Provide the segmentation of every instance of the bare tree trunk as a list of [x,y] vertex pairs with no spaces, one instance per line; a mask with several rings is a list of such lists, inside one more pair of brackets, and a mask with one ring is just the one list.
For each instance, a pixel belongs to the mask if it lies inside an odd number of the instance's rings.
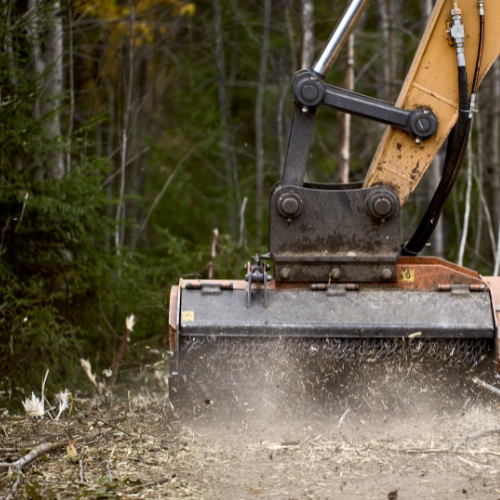
[[301,68],[309,68],[313,65],[314,51],[314,25],[313,21],[314,5],[313,0],[301,0],[301,25],[302,29],[301,52]]
[[[35,118],[39,119],[46,116],[45,125],[46,138],[50,141],[61,139],[61,130],[60,115],[58,109],[60,105],[60,96],[62,92],[62,73],[63,39],[62,23],[60,15],[60,0],[54,0],[49,8],[45,10],[43,19],[41,13],[43,0],[28,0],[29,18],[28,27],[31,40],[34,70],[36,75],[42,75],[47,68],[51,68],[46,74],[40,101],[35,104]],[[35,172],[35,178],[40,179],[45,175],[52,179],[61,179],[64,175],[64,166],[62,150],[55,148],[49,156],[46,172],[41,171]],[[45,49],[43,52],[41,44],[42,32],[45,43]]]
[[[115,94],[113,85],[107,78],[105,81],[107,91],[108,115],[107,137],[106,150],[107,161],[111,164],[113,155],[114,147],[115,125]],[[107,190],[106,188],[108,203],[106,210],[109,218],[113,218],[113,206],[111,202],[113,198],[113,184],[111,181],[113,174],[110,173],[107,180]]]
[[[229,132],[229,112],[226,79],[226,72],[224,50],[224,42],[222,36],[222,12],[220,0],[213,0],[214,15],[215,45],[215,58],[218,74],[218,97],[220,113],[220,125],[222,136],[220,148],[224,166],[225,175],[229,187],[231,184],[237,193],[237,186],[234,185],[235,172],[233,171],[236,167],[231,160],[231,138]],[[228,200],[227,207],[228,222],[230,228],[231,234],[235,234],[236,230],[234,212],[234,204]]]
[[[13,69],[17,67],[17,63],[14,52],[13,45],[11,26],[12,22],[11,18],[12,12],[12,8],[14,8],[14,2],[7,2],[4,6],[1,12],[1,15],[5,16],[6,20],[7,29],[6,36],[6,45],[4,48],[8,55],[9,67]],[[10,79],[12,84],[17,84],[17,79],[16,72],[12,71]],[[2,98],[1,89],[0,90],[0,103]]]
[[[495,256],[497,251],[494,228],[491,213],[489,209],[488,204],[484,190],[482,181],[477,174],[476,180],[479,190],[479,198],[481,209],[484,211],[489,238],[490,246],[493,256]],[[479,170],[481,173],[481,166]]]
[[491,133],[490,140],[490,156],[491,186],[492,194],[491,192],[493,220],[494,226],[497,227],[500,225],[500,150],[499,152],[500,140],[500,60],[497,60],[493,66],[492,76],[491,80],[492,84],[492,93],[491,97],[493,114],[492,114],[490,126]]
[[125,108],[123,113],[122,132],[120,152],[120,167],[119,190],[119,198],[115,220],[115,243],[116,251],[118,254],[123,243],[124,237],[124,230],[121,225],[121,221],[125,218],[125,202],[124,198],[125,192],[125,177],[127,161],[129,123],[130,119],[132,103],[132,93],[134,69],[134,44],[135,14],[133,11],[131,0],[129,0],[130,30],[128,53],[128,75],[126,89],[126,93]]
[[264,0],[264,15],[263,32],[261,45],[260,64],[257,86],[257,92],[255,108],[255,136],[256,158],[256,205],[255,209],[256,221],[256,233],[257,243],[261,244],[263,233],[263,200],[264,178],[264,146],[263,142],[264,126],[263,122],[264,102],[264,98],[269,52],[269,32],[271,20],[271,14],[272,0]]
[[[444,156],[444,151],[442,148],[432,162],[430,168],[430,183],[427,199],[427,203],[430,203],[433,195],[441,179]],[[441,216],[430,239],[432,255],[442,258],[444,257],[445,249],[445,244],[444,217]]]
[[288,94],[287,89],[287,79],[284,75],[280,75],[278,79],[278,90],[279,94],[277,116],[276,120],[277,122],[278,147],[279,159],[279,170],[280,176],[282,175],[284,166],[285,158],[285,136],[283,119],[284,115],[285,105],[285,100]]
[[385,46],[384,82],[383,89],[383,98],[391,102],[395,101],[395,88],[396,66],[396,55],[394,31],[394,0],[378,0],[378,7],[381,29]]
[[472,141],[470,135],[469,137],[467,152],[467,177],[466,190],[465,203],[464,220],[462,233],[458,255],[457,262],[458,265],[462,266],[464,257],[468,233],[469,224],[471,208],[472,175],[474,158],[473,160]]
[[290,11],[290,5],[292,2],[292,0],[285,0],[285,26],[288,40],[289,44],[291,63],[292,63],[291,74],[293,75],[298,69],[295,44],[295,39],[292,21]]
[[[284,0],[285,16],[285,29],[288,39],[290,47],[290,58],[292,62],[292,67],[290,72],[287,62],[279,67],[278,82],[278,111],[276,117],[276,122],[278,131],[279,174],[282,175],[285,164],[285,145],[286,141],[284,121],[285,109],[285,102],[289,95],[288,89],[293,75],[297,69],[297,58],[295,54],[295,44],[293,34],[292,22],[290,14],[290,0]],[[283,60],[287,61],[287,57],[283,57]],[[285,52],[285,47],[282,51]]]
[[[69,173],[71,169],[71,157],[73,125],[75,108],[74,68],[73,51],[73,11],[70,4],[68,11],[68,53],[69,77],[70,110],[68,132],[68,142],[69,140],[66,162],[66,169]],[[100,129],[98,125],[96,129]]]
[[422,24],[422,28],[423,26],[422,32],[426,25],[435,3],[435,0],[420,0],[420,5]]
[[[61,123],[59,110],[60,106],[60,97],[62,93],[63,55],[63,36],[60,0],[54,0],[51,6],[47,11],[48,20],[47,23],[47,33],[45,37],[45,41],[46,45],[44,55],[45,68],[52,68],[47,74],[43,95],[43,100],[41,109],[42,115],[49,115],[46,124],[46,131],[49,140],[61,140]],[[51,179],[61,179],[64,175],[64,163],[62,150],[58,148],[54,148],[53,152],[49,156],[49,162],[47,170],[47,177]]]
[[[39,75],[43,73],[45,69],[45,65],[41,50],[40,39],[41,23],[39,7],[41,0],[28,0],[29,20],[28,27],[31,40],[32,53],[34,70],[36,75]],[[36,101],[34,113],[37,120],[41,117],[40,102]]]
[[492,207],[494,223],[497,230],[497,250],[495,256],[493,275],[497,277],[500,264],[500,150],[500,103],[500,59],[494,63],[493,70],[493,76],[492,81],[493,87],[492,98],[494,110],[491,122],[491,150],[492,180]]
[[[290,12],[290,0],[284,0],[285,20],[285,29],[289,43],[291,67],[290,69],[285,65],[280,72],[278,80],[278,90],[279,94],[277,118],[278,145],[279,159],[279,172],[281,177],[283,171],[285,159],[285,153],[286,135],[284,122],[285,106],[286,99],[289,98],[289,94],[288,89],[294,73],[297,71],[297,60],[295,52],[295,45],[293,27]],[[283,58],[286,60],[286,56]]]
[[[351,122],[351,115],[347,113],[342,113],[341,116],[340,152],[339,167],[339,183],[349,183],[350,148]],[[347,43],[347,63],[345,79],[345,88],[348,90],[353,91],[355,78],[354,69],[354,30],[349,37]]]
[[[477,160],[475,165],[474,176],[477,185],[478,185],[480,194],[482,190],[483,166],[483,160],[482,156],[483,147],[482,143],[483,139],[482,128],[482,119],[480,114],[478,113],[475,119],[477,135]],[[477,214],[476,238],[475,239],[474,252],[471,263],[471,269],[477,269],[477,263],[480,257],[483,230],[484,224],[483,206],[481,202],[481,196],[479,196]]]
[[[495,232],[499,226],[500,214],[500,168],[499,161],[500,107],[499,103],[500,97],[500,63],[498,59],[484,79],[479,96],[482,125],[480,143],[482,147],[481,161],[483,168],[482,172],[483,176],[482,189],[487,203],[484,207],[487,218],[489,208],[490,220],[487,219],[489,232],[493,226]],[[490,249],[483,248],[483,256],[490,260],[494,261],[496,257],[496,239],[492,242],[490,234]]]

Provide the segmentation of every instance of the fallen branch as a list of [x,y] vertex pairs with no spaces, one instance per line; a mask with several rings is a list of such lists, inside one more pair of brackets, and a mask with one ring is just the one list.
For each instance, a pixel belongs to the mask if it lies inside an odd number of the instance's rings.
[[47,452],[60,447],[67,443],[68,441],[58,443],[44,443],[38,446],[33,449],[28,453],[21,458],[16,461],[12,463],[0,463],[0,468],[9,468],[13,471],[19,471],[28,464],[33,461],[41,455]]
[[13,498],[16,491],[20,483],[21,479],[21,474],[19,474],[7,496],[6,495],[5,500],[10,500]]
[[134,486],[129,489],[129,491],[133,491],[145,488],[149,488],[155,486],[161,485],[165,483],[166,482],[170,481],[171,478],[167,477],[168,478],[163,478],[158,480],[152,481]]
[[[472,452],[469,450],[459,450],[454,447],[442,448],[404,448],[382,447],[389,451],[397,453],[418,454],[433,454],[444,453],[463,454],[470,455]],[[473,450],[474,455],[487,455],[500,456],[500,452],[484,449],[479,450]]]
[[476,469],[481,469],[490,468],[492,467],[488,465],[484,465],[476,463],[459,456],[458,459],[459,460],[468,465]]
[[134,437],[133,435],[122,429],[109,422],[100,419],[96,419],[96,422],[99,422],[112,428],[119,432],[120,432],[130,437]]
[[86,435],[78,437],[73,440],[68,439],[57,443],[43,443],[35,447],[28,453],[16,461],[11,463],[5,462],[0,462],[0,468],[10,468],[10,472],[20,471],[27,465],[35,460],[43,454],[56,449],[67,446],[72,441],[77,441],[83,439],[86,441],[94,438],[100,435],[102,431],[97,431]]
[[436,453],[447,453],[453,451],[449,448],[441,448],[419,449],[402,449],[388,448],[390,451],[403,453],[414,454]]
[[487,428],[473,433],[466,436],[461,440],[456,442],[453,447],[453,451],[454,451],[460,446],[464,444],[468,441],[471,440],[476,439],[483,436],[496,433],[500,433],[500,427],[495,427],[491,428]]
[[475,378],[474,377],[473,382],[482,387],[487,389],[492,392],[498,395],[500,395],[500,389],[497,388],[477,378]]
[[84,469],[84,464],[82,459],[79,459],[79,481],[81,485],[85,484]]

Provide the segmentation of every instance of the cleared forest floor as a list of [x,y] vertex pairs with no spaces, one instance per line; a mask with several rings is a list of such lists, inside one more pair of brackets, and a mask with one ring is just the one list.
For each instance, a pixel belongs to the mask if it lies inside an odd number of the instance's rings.
[[3,498],[85,498],[294,499],[467,499],[500,500],[500,434],[493,433],[461,442],[468,435],[480,430],[500,426],[500,398],[474,384],[471,380],[475,375],[495,384],[489,361],[473,369],[412,364],[345,366],[326,382],[315,373],[293,370],[286,374],[268,365],[261,367],[265,380],[251,373],[219,372],[220,380],[230,380],[231,394],[218,383],[190,393],[186,388],[192,382],[186,376],[183,399],[175,392],[171,402],[157,390],[154,394],[146,387],[130,388],[130,399],[76,403],[73,414],[59,421],[6,415],[0,418],[0,462],[13,462],[40,444],[51,443],[58,445],[23,467],[22,473],[1,469],[0,492]]

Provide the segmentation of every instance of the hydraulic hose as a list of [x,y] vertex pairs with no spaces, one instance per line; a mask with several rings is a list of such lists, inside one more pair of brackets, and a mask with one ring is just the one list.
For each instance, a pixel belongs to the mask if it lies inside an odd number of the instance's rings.
[[432,234],[439,220],[443,206],[453,187],[459,172],[461,163],[466,149],[471,123],[469,116],[469,112],[467,108],[469,103],[468,94],[468,81],[465,67],[459,67],[459,118],[448,138],[447,148],[442,177],[424,216],[410,240],[404,244],[402,251],[402,255],[418,255],[425,246]]
[[470,101],[468,97],[468,82],[464,56],[463,58],[457,49],[458,68],[459,106],[459,118],[449,135],[442,177],[424,216],[410,240],[404,244],[401,251],[402,255],[417,255],[422,251],[437,225],[444,205],[456,181],[468,143],[474,109],[484,42],[484,5],[482,0],[479,0],[480,22],[480,34],[478,51]]

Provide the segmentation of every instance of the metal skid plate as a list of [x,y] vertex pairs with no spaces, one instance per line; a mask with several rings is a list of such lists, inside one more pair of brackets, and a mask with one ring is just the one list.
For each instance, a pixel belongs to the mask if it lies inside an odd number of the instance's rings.
[[331,286],[324,291],[292,290],[268,290],[268,307],[264,308],[262,290],[252,291],[252,306],[247,308],[247,293],[242,290],[222,290],[216,294],[207,294],[200,290],[180,290],[178,333],[182,336],[201,336],[212,335],[224,337],[239,337],[244,336],[267,337],[393,338],[403,338],[421,331],[419,338],[494,338],[495,328],[489,292],[463,293],[429,291],[368,289],[357,291],[346,291]]

